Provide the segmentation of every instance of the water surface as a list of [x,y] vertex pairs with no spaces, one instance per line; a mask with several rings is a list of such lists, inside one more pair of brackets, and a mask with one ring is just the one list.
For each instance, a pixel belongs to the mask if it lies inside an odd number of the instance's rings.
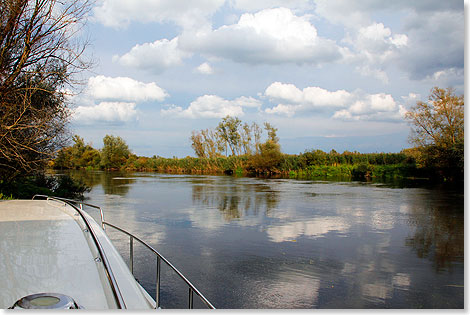
[[[418,188],[393,188],[385,185],[355,182],[306,181],[287,179],[240,178],[228,176],[206,176],[135,173],[78,172],[72,175],[81,178],[94,189],[87,195],[89,203],[101,205],[105,212],[106,220],[132,232],[148,242],[165,256],[218,308],[464,308],[464,203],[463,192]],[[164,268],[162,279],[162,308],[185,308],[187,304],[187,290],[179,279]],[[151,294],[155,294],[155,260],[140,247],[136,246],[136,277]],[[128,239],[108,231],[126,260],[128,257]]]

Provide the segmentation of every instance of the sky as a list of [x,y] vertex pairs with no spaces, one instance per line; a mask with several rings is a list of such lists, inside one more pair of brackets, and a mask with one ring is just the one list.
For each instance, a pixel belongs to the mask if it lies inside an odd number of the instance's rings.
[[96,0],[84,33],[91,40],[86,55],[94,61],[94,67],[82,74],[83,83],[78,94],[72,97],[73,110],[71,129],[96,148],[101,148],[103,137],[108,134],[122,137],[135,154],[145,156],[182,157],[195,155],[190,142],[191,131],[215,127],[227,115],[238,117],[244,122],[270,123],[277,128],[282,152],[297,155],[307,150],[318,149],[325,151],[396,152],[411,146],[408,141],[410,126],[402,117],[418,100],[426,101],[433,86],[452,87],[459,95],[464,93],[464,41],[465,33],[464,2],[456,0],[398,0],[392,1],[370,0],[190,0]]

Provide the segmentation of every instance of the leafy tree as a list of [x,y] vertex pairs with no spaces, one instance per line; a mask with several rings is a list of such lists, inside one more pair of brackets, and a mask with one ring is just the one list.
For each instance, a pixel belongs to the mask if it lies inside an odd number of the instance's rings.
[[196,154],[199,158],[205,158],[207,157],[205,149],[204,140],[201,132],[192,131],[191,139],[192,143],[192,145],[191,145],[194,150]]
[[409,140],[416,145],[416,158],[418,163],[422,166],[437,169],[446,178],[453,178],[458,177],[463,178],[464,158],[464,97],[455,95],[452,88],[443,89],[435,87],[432,90],[427,102],[418,101],[416,105],[406,114],[406,119],[413,125],[412,134]]
[[66,89],[72,82],[75,73],[87,68],[89,64],[85,63],[81,57],[87,44],[79,41],[78,35],[91,6],[88,2],[78,0],[61,2],[57,0],[0,0],[0,175],[0,179],[12,179],[17,176],[30,174],[42,169],[64,143],[67,137],[66,130],[69,114]]
[[253,135],[254,144],[255,150],[256,153],[260,153],[260,146],[261,142],[262,128],[255,122],[253,122],[251,126],[252,131]]
[[101,165],[106,169],[119,168],[124,165],[129,157],[130,153],[128,146],[122,138],[117,136],[107,135],[103,139],[103,143],[104,145],[101,151]]
[[253,156],[250,160],[250,169],[258,173],[271,173],[276,171],[282,161],[283,157],[280,148],[280,144],[276,143],[271,140],[267,140],[266,142],[260,145],[260,153]]
[[273,127],[270,123],[266,122],[264,123],[265,129],[268,134],[268,140],[272,141],[273,143],[277,143],[279,142],[279,138],[277,136],[277,131],[278,129]]
[[223,141],[220,136],[216,131],[208,129],[206,129],[201,131],[203,138],[206,155],[210,158],[215,158],[221,156],[224,149]]
[[240,133],[241,135],[241,143],[242,149],[240,149],[240,152],[243,148],[243,153],[246,155],[251,155],[252,153],[251,143],[252,139],[251,128],[249,124],[245,123],[244,123],[242,127],[242,129]]
[[238,155],[238,150],[241,140],[240,134],[238,130],[241,125],[241,120],[236,117],[226,116],[219,124],[216,129],[218,133],[227,146],[228,145],[231,151],[232,155]]

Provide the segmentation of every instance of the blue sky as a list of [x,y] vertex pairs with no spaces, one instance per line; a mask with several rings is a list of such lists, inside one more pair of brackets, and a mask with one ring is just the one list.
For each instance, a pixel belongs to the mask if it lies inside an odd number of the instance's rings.
[[112,134],[123,138],[135,154],[148,156],[157,155],[166,157],[194,155],[189,138],[191,131],[215,127],[225,115],[237,116],[245,122],[269,122],[277,127],[282,151],[286,153],[299,153],[311,149],[370,152],[397,152],[408,146],[410,127],[403,119],[404,113],[419,100],[426,100],[432,86],[453,87],[458,94],[464,94],[464,2],[455,0],[386,1],[372,0],[317,0],[313,1],[282,0],[102,0],[95,3],[87,28],[91,43],[87,52],[97,63],[85,76],[81,94],[73,97],[72,131],[99,149],[105,134]]

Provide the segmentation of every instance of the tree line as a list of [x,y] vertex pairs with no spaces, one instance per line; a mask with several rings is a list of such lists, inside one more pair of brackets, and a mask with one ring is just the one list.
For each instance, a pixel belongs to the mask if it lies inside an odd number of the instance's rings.
[[[252,154],[235,154],[236,150],[230,155],[219,154],[212,157],[203,157],[167,158],[156,156],[150,157],[138,156],[130,151],[128,146],[122,138],[107,134],[103,139],[103,149],[95,149],[89,144],[85,144],[83,138],[77,135],[73,137],[74,144],[64,148],[58,152],[57,158],[49,165],[56,169],[120,170],[149,171],[184,173],[228,173],[268,175],[277,174],[304,177],[353,177],[357,178],[376,177],[403,177],[410,174],[416,163],[412,156],[404,153],[364,153],[345,151],[341,154],[332,149],[329,153],[319,150],[312,150],[299,154],[285,154],[281,153],[274,127],[268,124],[267,130],[272,133],[265,142],[259,143],[258,151],[254,150]],[[221,121],[223,123],[230,119],[226,117]]]
[[107,134],[103,140],[103,148],[98,150],[87,144],[77,135],[73,137],[74,144],[59,151],[57,158],[52,162],[55,168],[115,169],[187,173],[230,173],[268,175],[279,174],[292,176],[311,177],[387,178],[424,177],[447,181],[463,181],[464,157],[464,105],[463,96],[456,96],[451,89],[441,89],[436,87],[432,89],[427,102],[419,102],[410,110],[406,116],[413,126],[412,141],[415,147],[402,150],[400,153],[364,153],[345,151],[341,153],[332,150],[328,153],[321,150],[312,149],[300,154],[282,154],[277,133],[278,129],[266,121],[263,129],[255,122],[249,124],[236,117],[225,116],[215,127],[192,132],[190,138],[192,147],[197,157],[176,158],[144,157],[133,154],[123,139]]
[[[200,158],[213,158],[230,155],[235,156],[258,154],[262,151],[263,144],[261,141],[263,130],[256,122],[248,123],[243,123],[238,117],[225,116],[214,129],[203,129],[199,131],[193,131],[190,139],[192,143],[191,145],[196,155]],[[267,142],[270,142],[274,144],[279,142],[277,135],[277,129],[273,127],[269,122],[264,122],[264,129],[268,136]]]

